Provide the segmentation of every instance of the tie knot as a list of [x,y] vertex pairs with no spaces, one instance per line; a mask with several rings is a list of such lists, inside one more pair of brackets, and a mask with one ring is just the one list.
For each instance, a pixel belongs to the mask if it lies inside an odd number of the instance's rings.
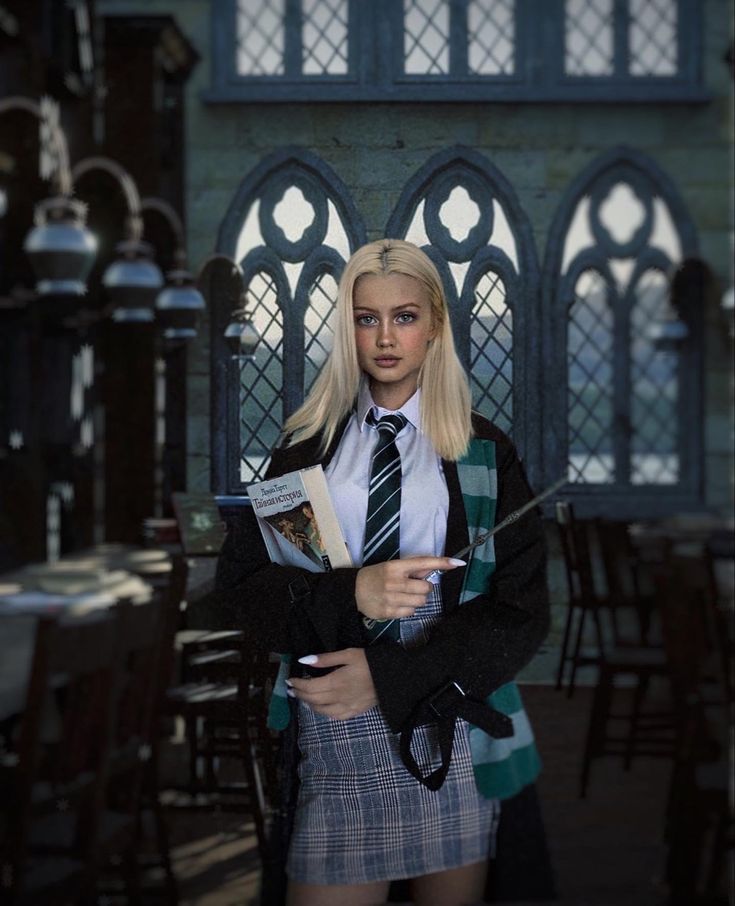
[[368,423],[375,426],[381,434],[390,435],[394,437],[404,428],[407,423],[406,417],[400,413],[395,413],[384,416],[377,420],[372,409],[366,418]]

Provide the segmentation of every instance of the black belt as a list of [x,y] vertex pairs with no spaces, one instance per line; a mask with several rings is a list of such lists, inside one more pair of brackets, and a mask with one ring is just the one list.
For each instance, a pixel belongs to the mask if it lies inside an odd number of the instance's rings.
[[[442,786],[450,766],[455,730],[456,719],[460,717],[496,738],[506,738],[513,735],[513,726],[511,718],[491,707],[486,702],[474,700],[466,696],[459,684],[451,680],[437,691],[419,705],[409,726],[401,732],[400,747],[401,757],[406,767],[415,778],[430,790],[435,791]],[[441,759],[440,767],[424,774],[410,751],[414,729],[427,723],[436,723]]]

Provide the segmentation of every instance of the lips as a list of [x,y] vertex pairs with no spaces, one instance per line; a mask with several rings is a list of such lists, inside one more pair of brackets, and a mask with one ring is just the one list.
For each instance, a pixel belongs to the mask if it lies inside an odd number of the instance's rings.
[[388,367],[397,364],[400,360],[399,358],[390,356],[383,357],[375,358],[376,365],[383,367]]

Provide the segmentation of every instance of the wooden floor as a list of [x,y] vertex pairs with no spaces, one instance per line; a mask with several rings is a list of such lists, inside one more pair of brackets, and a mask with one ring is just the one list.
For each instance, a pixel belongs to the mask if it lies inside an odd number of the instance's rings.
[[[561,906],[658,906],[666,900],[662,879],[665,853],[662,837],[665,801],[670,769],[667,761],[640,758],[626,774],[618,760],[604,758],[595,762],[587,799],[578,798],[579,769],[591,689],[579,687],[571,700],[548,685],[524,685],[523,692],[526,707],[534,726],[544,766],[539,788]],[[259,867],[251,829],[239,816],[227,813],[212,814],[206,811],[174,810],[170,812],[176,874],[179,880],[182,906],[247,906],[258,903]]]

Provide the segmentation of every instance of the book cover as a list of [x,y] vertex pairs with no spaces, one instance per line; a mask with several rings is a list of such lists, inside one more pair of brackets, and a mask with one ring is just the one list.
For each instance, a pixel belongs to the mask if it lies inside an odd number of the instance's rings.
[[213,555],[219,552],[225,538],[225,524],[220,514],[215,495],[208,493],[195,493],[173,492],[172,501],[183,549],[186,555]]
[[315,466],[287,473],[267,481],[252,483],[247,490],[271,560],[282,564],[296,566],[315,572],[351,566],[352,562],[335,513],[322,467]]

